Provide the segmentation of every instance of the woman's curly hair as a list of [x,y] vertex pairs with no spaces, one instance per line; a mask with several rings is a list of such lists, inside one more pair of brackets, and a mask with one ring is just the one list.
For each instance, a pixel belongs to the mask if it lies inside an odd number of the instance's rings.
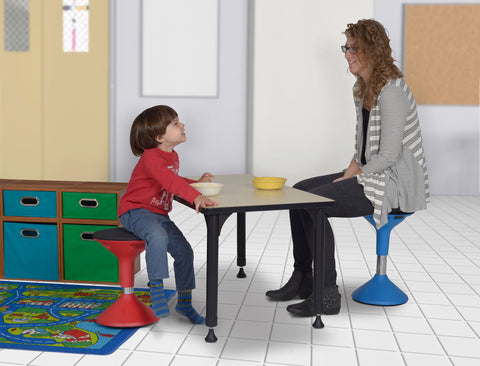
[[361,77],[357,76],[357,86],[354,91],[354,97],[359,98],[364,97],[364,107],[370,109],[376,105],[377,99],[380,92],[383,87],[389,80],[403,77],[402,73],[394,63],[390,42],[386,31],[382,24],[372,19],[363,19],[354,24],[348,24],[344,34],[348,37],[353,39],[357,50],[366,60],[368,66],[371,70],[371,74],[367,83]]

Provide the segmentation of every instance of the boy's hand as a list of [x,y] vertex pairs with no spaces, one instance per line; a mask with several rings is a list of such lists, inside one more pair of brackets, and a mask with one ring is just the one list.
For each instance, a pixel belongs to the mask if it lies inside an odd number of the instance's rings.
[[213,174],[209,173],[204,173],[200,179],[199,178],[198,182],[211,182],[213,177],[214,177]]
[[207,197],[200,195],[196,197],[194,201],[196,212],[199,213],[200,209],[200,208],[204,208],[210,206],[217,206],[218,204],[217,202],[212,200]]

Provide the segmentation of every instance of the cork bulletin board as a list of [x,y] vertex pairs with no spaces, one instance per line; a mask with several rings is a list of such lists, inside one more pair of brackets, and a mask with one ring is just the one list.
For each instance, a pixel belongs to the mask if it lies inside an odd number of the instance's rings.
[[480,4],[445,5],[439,4],[432,5],[405,5],[405,23],[404,70],[405,76],[418,104],[469,105],[480,105],[480,97],[479,93],[480,85]]

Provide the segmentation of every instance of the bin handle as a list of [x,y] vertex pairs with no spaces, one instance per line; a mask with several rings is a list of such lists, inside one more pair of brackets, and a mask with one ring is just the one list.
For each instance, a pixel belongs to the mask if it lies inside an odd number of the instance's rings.
[[30,238],[34,239],[39,237],[39,231],[36,229],[32,229],[24,228],[26,229],[22,229],[20,233],[22,237],[29,238]]
[[38,197],[25,196],[20,199],[21,206],[38,206],[40,201]]
[[99,205],[97,199],[83,198],[79,200],[79,204],[81,207],[88,208],[95,208]]
[[81,239],[85,241],[95,241],[94,237],[93,236],[94,233],[92,232],[82,232],[80,235]]

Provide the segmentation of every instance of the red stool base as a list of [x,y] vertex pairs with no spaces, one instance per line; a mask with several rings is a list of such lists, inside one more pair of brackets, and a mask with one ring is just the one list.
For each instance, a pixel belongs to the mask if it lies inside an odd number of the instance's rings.
[[160,319],[155,315],[152,309],[141,301],[133,294],[122,294],[118,300],[117,300],[97,317],[96,322],[102,325],[112,327],[137,327],[155,323]]

